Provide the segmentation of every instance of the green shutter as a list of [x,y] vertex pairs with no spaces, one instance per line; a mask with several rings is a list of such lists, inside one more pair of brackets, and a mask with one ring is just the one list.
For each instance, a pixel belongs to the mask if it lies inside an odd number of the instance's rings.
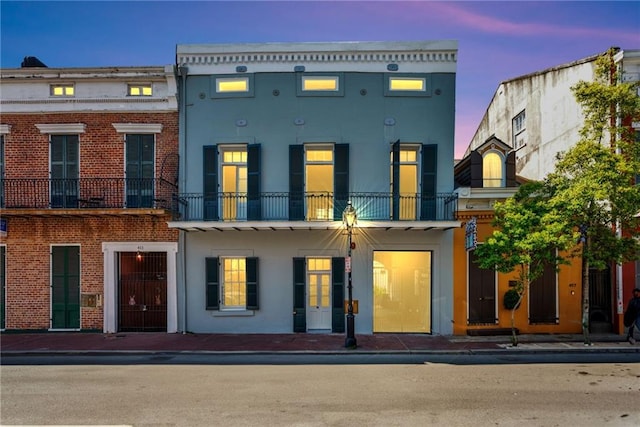
[[206,258],[206,310],[219,310],[220,303],[219,290],[219,263],[217,257]]
[[341,257],[334,257],[332,260],[332,332],[337,333],[341,333],[345,331],[344,293],[345,293],[345,259]]
[[289,145],[289,220],[304,220],[304,145]]
[[471,174],[470,183],[470,188],[483,188],[483,162],[482,155],[476,151],[471,151],[469,156],[470,160],[470,176]]
[[246,308],[249,310],[258,310],[259,306],[258,301],[258,258],[254,257],[247,257],[246,260],[246,276],[247,280],[246,287],[247,287]]
[[437,201],[436,184],[437,162],[437,145],[433,144],[422,145],[422,186],[421,209],[421,220],[436,220],[437,216],[436,201]]
[[305,258],[293,258],[293,332],[306,332],[306,300],[305,296],[306,284],[306,267]]
[[204,210],[203,215],[203,220],[218,220],[218,183],[217,172],[218,168],[217,159],[217,146],[203,146],[203,190],[204,194],[203,207]]
[[511,151],[507,156],[506,161],[506,187],[517,187],[516,174],[516,155],[515,151]]
[[335,151],[334,174],[334,220],[341,221],[343,212],[349,199],[349,144],[336,144],[334,149]]
[[77,246],[53,246],[51,256],[51,307],[52,311],[51,322],[52,329],[75,329],[80,328],[80,276],[79,253],[80,248]]
[[261,220],[261,148],[260,144],[250,144],[247,149],[247,204],[247,220]]
[[6,253],[5,246],[0,246],[0,329],[5,329],[5,292],[6,278],[5,274],[6,258]]
[[397,140],[392,146],[392,204],[393,208],[392,217],[393,220],[399,220],[400,192],[400,140]]

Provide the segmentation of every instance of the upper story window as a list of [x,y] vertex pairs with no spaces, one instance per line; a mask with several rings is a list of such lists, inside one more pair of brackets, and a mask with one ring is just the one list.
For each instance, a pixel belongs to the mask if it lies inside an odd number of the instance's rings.
[[525,144],[526,119],[525,110],[522,111],[512,119],[513,145],[514,149],[518,149]]
[[494,151],[489,151],[483,157],[483,187],[503,187],[504,169],[504,162],[501,155]]
[[128,85],[128,95],[131,96],[152,96],[153,94],[152,85],[150,84],[140,85],[136,85],[130,84],[132,85]]
[[385,73],[384,94],[385,96],[408,97],[426,97],[431,96],[431,74],[405,74]]
[[426,91],[426,83],[425,78],[396,77],[389,77],[389,91]]
[[339,88],[339,78],[336,76],[302,76],[302,91],[337,91]]
[[222,98],[229,98],[254,97],[254,74],[246,74],[244,75],[217,75],[211,76],[210,87],[211,97],[219,99]]
[[216,78],[216,93],[232,93],[236,92],[245,93],[249,91],[249,81],[248,77],[235,77],[231,78]]
[[305,74],[299,73],[296,84],[297,96],[311,97],[344,96],[343,73],[307,73]]
[[75,94],[75,89],[73,84],[57,84],[50,86],[50,95],[56,97],[73,97]]

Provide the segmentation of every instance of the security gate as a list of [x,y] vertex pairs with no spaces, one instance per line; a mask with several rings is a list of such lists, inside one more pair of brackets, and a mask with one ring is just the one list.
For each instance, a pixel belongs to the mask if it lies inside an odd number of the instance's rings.
[[167,330],[167,261],[165,252],[120,252],[119,257],[119,331],[155,332]]

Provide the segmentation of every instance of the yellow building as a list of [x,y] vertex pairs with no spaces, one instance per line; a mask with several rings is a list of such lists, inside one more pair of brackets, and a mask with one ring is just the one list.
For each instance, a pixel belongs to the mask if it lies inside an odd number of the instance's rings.
[[[456,185],[459,198],[457,218],[463,225],[454,231],[453,314],[453,335],[471,335],[511,333],[511,310],[504,307],[504,295],[515,283],[517,272],[504,274],[491,270],[482,270],[475,262],[474,247],[481,244],[493,231],[494,203],[512,196],[517,190],[514,162],[514,151],[496,137],[492,137],[456,164],[455,171]],[[570,265],[562,265],[557,272],[552,266],[547,267],[542,277],[531,284],[514,316],[515,326],[520,334],[547,333],[581,333],[581,261],[575,258]]]

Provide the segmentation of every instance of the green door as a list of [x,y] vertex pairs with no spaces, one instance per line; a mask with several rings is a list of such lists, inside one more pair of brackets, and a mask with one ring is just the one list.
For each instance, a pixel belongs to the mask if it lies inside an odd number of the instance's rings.
[[52,283],[51,287],[52,311],[52,329],[76,329],[80,328],[80,277],[79,246],[52,246],[51,265]]
[[4,246],[0,246],[0,329],[5,329],[5,285],[6,281],[5,270],[5,259],[6,251]]

